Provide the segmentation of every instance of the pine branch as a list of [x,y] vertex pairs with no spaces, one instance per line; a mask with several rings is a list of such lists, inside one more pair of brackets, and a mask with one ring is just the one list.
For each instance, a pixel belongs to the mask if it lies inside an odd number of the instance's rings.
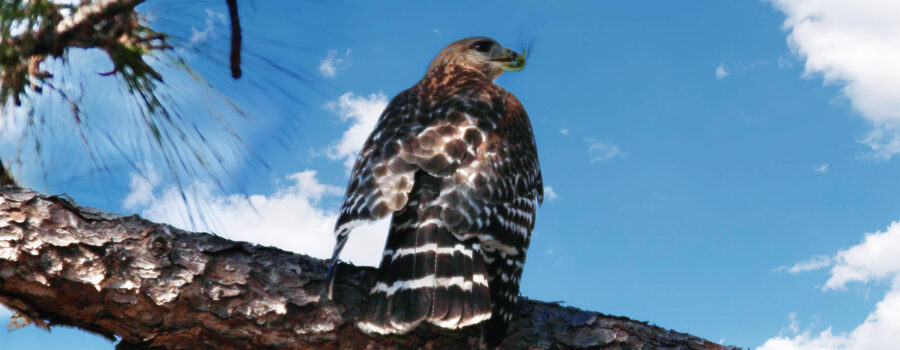
[[230,61],[230,67],[232,76],[235,80],[242,76],[241,66],[240,68],[241,58],[242,35],[237,4],[237,0],[226,0],[229,11],[229,17],[231,25],[231,36]]
[[[142,55],[157,50],[163,50],[171,48],[166,41],[165,35],[153,32],[141,24],[134,8],[145,0],[99,0],[76,7],[70,16],[61,16],[64,5],[43,1],[32,3],[11,2],[1,13],[3,34],[0,39],[0,87],[0,106],[5,105],[11,98],[16,105],[20,104],[28,86],[37,93],[41,93],[46,82],[54,74],[42,70],[40,66],[46,57],[63,57],[69,48],[98,49],[106,51],[116,68],[107,74],[119,73],[127,80],[161,80],[160,75],[145,62]],[[24,32],[14,35],[9,31],[14,23],[24,27]]]
[[[75,205],[69,198],[42,195],[30,190],[7,186],[0,188],[0,302],[16,310],[24,318],[43,328],[59,325],[73,326],[111,338],[121,337],[119,348],[144,348],[187,349],[210,348],[228,349],[411,348],[451,349],[472,348],[477,344],[478,330],[473,327],[455,332],[425,327],[404,335],[370,337],[357,330],[352,323],[366,302],[372,268],[341,265],[333,302],[322,297],[325,286],[326,261],[273,248],[226,240],[211,234],[189,232],[133,216],[121,216]],[[664,329],[642,322],[523,298],[519,305],[518,320],[504,346],[509,349],[588,349],[611,348],[732,349],[693,336]]]
[[[42,160],[48,151],[53,152],[55,136],[48,133],[53,127],[72,131],[71,140],[80,139],[83,147],[66,150],[67,156],[87,156],[92,171],[107,172],[114,161],[120,161],[139,173],[145,173],[145,164],[166,169],[182,196],[197,189],[193,179],[208,178],[221,189],[237,183],[231,178],[232,166],[227,160],[255,162],[265,168],[265,163],[251,150],[230,122],[250,117],[239,105],[220,93],[202,76],[194,71],[172,46],[172,35],[152,30],[148,17],[136,9],[147,0],[87,0],[71,4],[45,0],[4,0],[0,10],[0,121],[15,117],[17,109],[22,112],[23,131],[13,134],[15,159],[2,155],[6,166],[0,174],[46,164],[35,160]],[[73,51],[99,51],[109,58],[112,68],[98,75],[109,76],[108,84],[121,83],[121,97],[126,98],[126,113],[112,112],[102,120],[90,114],[108,98],[101,89],[86,88],[86,79],[67,77]],[[241,40],[237,9],[235,1],[230,10],[234,27],[231,58],[233,72],[239,72]],[[198,99],[183,98],[182,94],[210,97],[213,103],[197,104]],[[196,84],[179,86],[183,91],[178,91],[170,82],[188,79]],[[54,104],[60,104],[69,113],[59,113]],[[190,107],[208,108],[206,115]],[[119,117],[123,122],[108,122]]]

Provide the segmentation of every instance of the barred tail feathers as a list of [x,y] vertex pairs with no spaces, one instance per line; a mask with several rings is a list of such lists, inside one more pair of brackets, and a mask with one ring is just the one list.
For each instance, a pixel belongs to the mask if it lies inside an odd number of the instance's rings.
[[499,251],[489,251],[485,252],[488,268],[493,273],[489,281],[490,291],[490,297],[493,305],[491,318],[482,325],[482,342],[487,349],[494,349],[500,346],[507,334],[509,325],[514,316],[518,299],[519,284],[523,269],[524,255],[511,256]]
[[[491,306],[486,265],[476,241],[459,241],[439,220],[426,217],[440,217],[430,210],[420,211],[410,207],[396,214],[392,222],[382,261],[376,276],[376,282],[371,291],[368,309],[358,324],[364,331],[384,334],[405,332],[425,321],[441,327],[455,329],[482,322],[491,316]],[[419,214],[424,212],[424,220],[419,220]]]

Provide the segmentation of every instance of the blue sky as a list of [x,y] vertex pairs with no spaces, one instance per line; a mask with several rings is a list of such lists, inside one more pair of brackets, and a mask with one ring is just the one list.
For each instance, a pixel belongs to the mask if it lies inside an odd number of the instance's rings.
[[[900,202],[900,164],[894,157],[900,152],[900,72],[893,63],[900,59],[900,9],[892,0],[868,0],[848,5],[840,1],[648,1],[569,3],[536,1],[494,2],[439,2],[247,3],[242,9],[247,49],[306,75],[305,83],[250,58],[245,80],[229,82],[225,67],[211,59],[227,46],[221,1],[184,5],[160,0],[144,6],[158,29],[180,32],[182,55],[220,90],[258,118],[234,124],[268,168],[230,151],[226,159],[238,182],[223,191],[200,177],[193,198],[204,203],[213,221],[192,226],[174,193],[171,178],[153,158],[139,164],[144,177],[123,161],[111,157],[109,170],[98,177],[63,126],[55,148],[48,146],[48,176],[24,163],[22,183],[48,193],[66,192],[82,204],[122,212],[323,257],[331,251],[331,228],[347,177],[347,166],[387,99],[418,81],[431,58],[445,45],[463,37],[486,34],[517,50],[534,38],[534,50],[524,72],[504,74],[496,81],[521,99],[534,126],[548,197],[540,209],[522,284],[524,296],[637,319],[731,345],[768,349],[887,349],[900,330],[900,259],[891,254],[900,248]],[[0,333],[0,348],[54,348],[63,342],[70,349],[112,348],[112,344],[82,332],[56,329],[50,334],[28,327],[12,333]],[[347,249],[347,258],[358,263],[374,263],[387,226],[382,222],[355,232]],[[100,92],[116,92],[118,84],[93,76],[109,65],[90,53],[76,53],[74,66]],[[179,95],[190,114],[217,107],[216,98],[199,98],[201,89],[190,88]],[[87,95],[98,124],[121,122],[107,98]],[[213,133],[212,143],[228,145],[228,137]],[[168,82],[190,87],[188,77],[175,77]]]

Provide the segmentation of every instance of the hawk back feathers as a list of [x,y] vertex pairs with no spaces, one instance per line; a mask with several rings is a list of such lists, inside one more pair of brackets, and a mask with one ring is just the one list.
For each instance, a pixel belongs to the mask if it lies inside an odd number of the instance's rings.
[[453,79],[446,78],[447,72],[431,72],[420,83],[396,96],[383,113],[357,159],[335,229],[337,241],[328,280],[333,281],[333,268],[352,228],[362,222],[393,215],[389,236],[371,295],[370,307],[358,323],[362,329],[381,333],[405,332],[423,321],[448,328],[457,328],[488,320],[483,327],[483,341],[490,347],[497,347],[506,335],[507,326],[514,313],[525,256],[534,224],[536,208],[543,199],[543,183],[531,126],[524,109],[515,97],[483,77],[454,72]]

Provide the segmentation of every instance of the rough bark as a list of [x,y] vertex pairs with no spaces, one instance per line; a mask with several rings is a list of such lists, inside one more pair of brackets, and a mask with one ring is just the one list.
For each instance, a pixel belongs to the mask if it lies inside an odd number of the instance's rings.
[[[477,347],[478,331],[474,326],[457,332],[425,327],[401,336],[369,336],[359,331],[352,323],[366,301],[372,268],[341,265],[333,302],[324,298],[326,261],[273,248],[228,240],[211,234],[189,232],[133,216],[121,216],[78,206],[69,199],[7,186],[0,188],[0,301],[40,327],[66,324],[111,338],[121,337],[120,348],[227,349],[357,349],[399,348],[463,349]],[[590,349],[611,348],[732,349],[699,338],[622,317],[611,316],[522,298],[517,319],[503,348],[511,349]]]

